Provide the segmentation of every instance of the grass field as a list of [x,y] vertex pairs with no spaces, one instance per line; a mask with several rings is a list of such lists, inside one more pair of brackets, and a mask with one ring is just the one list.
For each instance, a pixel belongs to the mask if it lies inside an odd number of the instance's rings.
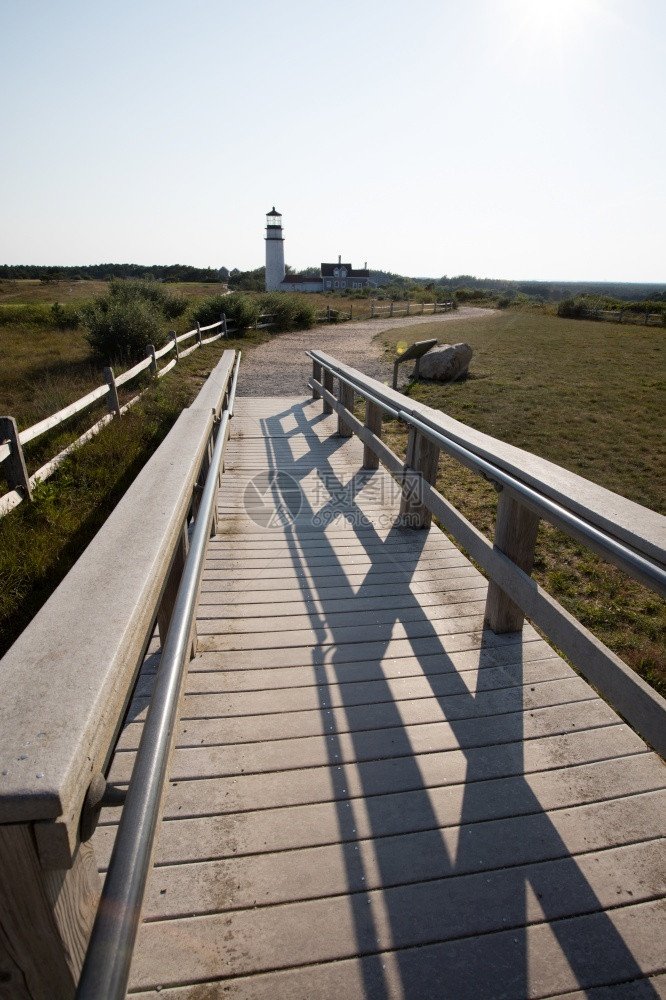
[[[78,280],[43,283],[38,279],[25,279],[15,280],[1,279],[0,284],[0,304],[29,304],[42,303],[51,304],[57,301],[61,304],[78,303],[106,293],[109,284],[102,280]],[[166,283],[165,287],[172,293],[180,293],[188,298],[202,297],[219,293],[225,286],[221,283],[187,282]]]
[[[412,383],[407,394],[480,430],[553,461],[609,489],[663,513],[666,509],[666,444],[663,433],[666,396],[666,333],[658,328],[621,327],[615,324],[560,319],[540,312],[502,310],[472,319],[454,319],[435,325],[414,326],[379,335],[389,358],[400,348],[435,335],[442,343],[469,342],[475,351],[468,378],[448,385],[429,382]],[[542,521],[533,576],[573,614],[666,696],[666,602]],[[437,488],[492,539],[496,506],[495,490],[450,458],[441,456]],[[399,424],[387,424],[387,438],[404,454],[406,436]]]

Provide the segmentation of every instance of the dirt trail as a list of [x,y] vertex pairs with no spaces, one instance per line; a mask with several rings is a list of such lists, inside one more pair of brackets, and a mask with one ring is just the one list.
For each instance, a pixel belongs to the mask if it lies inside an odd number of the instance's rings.
[[487,310],[471,307],[461,307],[457,312],[425,316],[388,318],[328,325],[323,323],[310,330],[280,334],[243,356],[239,373],[238,396],[295,396],[308,394],[307,380],[311,373],[312,364],[304,352],[310,349],[322,349],[339,360],[357,368],[366,374],[384,381],[392,379],[392,364],[383,360],[381,341],[373,339],[381,332],[407,326],[435,323],[487,314]]

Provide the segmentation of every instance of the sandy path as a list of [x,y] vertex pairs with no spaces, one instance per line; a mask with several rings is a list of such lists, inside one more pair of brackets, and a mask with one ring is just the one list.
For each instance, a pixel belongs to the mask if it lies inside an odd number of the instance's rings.
[[328,325],[321,324],[310,330],[279,334],[264,344],[258,346],[243,356],[239,375],[238,394],[242,396],[295,396],[308,394],[307,380],[311,373],[312,364],[304,352],[310,349],[324,350],[339,360],[354,366],[364,373],[384,381],[392,379],[392,364],[382,360],[382,347],[380,341],[374,339],[380,332],[407,326],[446,322],[454,319],[471,318],[480,314],[487,314],[487,310],[471,307],[461,307],[457,312],[427,316],[388,318]]

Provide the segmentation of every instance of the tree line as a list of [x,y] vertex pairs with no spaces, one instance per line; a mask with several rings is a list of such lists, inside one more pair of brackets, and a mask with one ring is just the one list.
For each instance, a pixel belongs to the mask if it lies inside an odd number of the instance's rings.
[[46,283],[77,280],[110,280],[114,278],[152,279],[170,282],[220,282],[222,279],[218,270],[211,268],[198,268],[187,265],[149,265],[104,263],[95,265],[73,266],[9,265],[0,265],[0,279],[18,280],[25,279],[38,279]]

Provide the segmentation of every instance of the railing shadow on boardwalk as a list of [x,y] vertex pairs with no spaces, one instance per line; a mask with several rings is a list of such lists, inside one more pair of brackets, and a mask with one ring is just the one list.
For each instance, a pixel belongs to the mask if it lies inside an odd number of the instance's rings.
[[[346,439],[334,438],[316,468],[331,494],[324,510],[313,510],[304,491],[299,519],[285,529],[294,568],[301,573],[303,597],[319,606],[310,612],[310,626],[325,645],[313,645],[311,657],[319,693],[323,733],[327,734],[329,765],[366,997],[376,1000],[389,996],[386,949],[396,949],[391,971],[399,977],[404,1000],[426,1000],[431,997],[472,998],[530,996],[527,925],[543,920],[548,924],[581,990],[592,985],[589,948],[602,949],[609,984],[641,979],[639,966],[525,778],[522,646],[515,637],[510,686],[504,688],[500,720],[492,703],[496,691],[484,688],[484,671],[496,666],[497,638],[489,631],[481,633],[475,691],[470,691],[409,585],[429,532],[408,531],[415,556],[396,562],[395,573],[404,583],[405,599],[388,624],[382,624],[383,638],[368,637],[362,680],[374,681],[382,707],[381,729],[370,729],[372,710],[355,704],[351,684],[357,664],[345,658],[345,636],[350,622],[341,627],[331,617],[341,596],[361,600],[386,569],[375,553],[390,554],[392,542],[407,530],[393,526],[386,535],[373,529],[356,503],[357,493],[381,473],[360,472],[349,482],[341,482],[330,459]],[[442,774],[441,785],[464,783],[458,817],[459,840],[442,828],[416,754],[382,665],[392,626],[405,619],[420,638],[407,640],[442,713],[465,760],[461,777]],[[351,537],[362,545],[370,565],[360,586],[351,582],[324,530],[318,537],[321,554],[331,559],[326,581],[335,580],[336,600],[306,570],[301,545],[305,525],[327,512],[345,520]],[[297,482],[313,471],[312,453],[288,459],[290,439],[311,434],[322,417],[303,403],[265,421],[269,468],[279,472],[287,459],[288,472]],[[370,891],[356,833],[358,804],[348,794],[347,768],[354,768],[362,793],[381,889]],[[338,690],[356,760],[346,766],[340,743],[341,729],[332,729],[332,687]],[[589,943],[581,940],[580,927],[562,918],[595,914]],[[499,724],[486,726],[486,736],[473,736],[471,721],[487,715]],[[639,997],[657,997],[650,983],[636,983]],[[443,672],[449,683],[445,698],[435,692]],[[500,780],[511,805],[489,784]],[[415,833],[405,833],[404,807]],[[456,713],[451,715],[451,697],[455,696]],[[275,447],[275,435],[287,440]]]

